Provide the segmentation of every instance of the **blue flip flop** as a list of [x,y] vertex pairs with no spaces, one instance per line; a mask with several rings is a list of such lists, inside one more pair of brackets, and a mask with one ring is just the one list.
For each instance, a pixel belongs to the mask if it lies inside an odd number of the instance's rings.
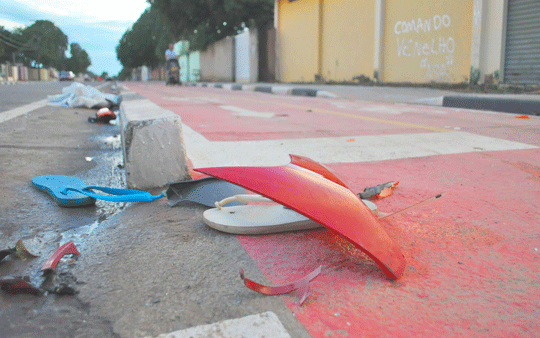
[[[66,207],[81,206],[94,204],[96,199],[117,202],[149,202],[163,197],[164,194],[154,196],[147,192],[136,190],[111,188],[95,186],[88,186],[81,180],[75,177],[58,175],[46,175],[32,178],[32,182],[37,188],[46,192],[53,198],[58,205]],[[109,195],[98,194],[94,190],[100,191]]]
[[62,193],[67,187],[71,187],[81,189],[88,187],[83,181],[76,177],[57,175],[46,175],[32,178],[32,182],[34,186],[50,195],[58,205],[65,207],[73,207],[91,205],[95,203],[95,198],[90,197],[74,191],[71,191],[67,193]]

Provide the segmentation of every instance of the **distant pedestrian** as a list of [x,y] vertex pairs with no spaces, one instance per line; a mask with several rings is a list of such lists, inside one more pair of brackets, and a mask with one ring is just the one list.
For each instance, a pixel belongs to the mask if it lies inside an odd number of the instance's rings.
[[180,73],[179,75],[180,67],[178,61],[178,57],[174,50],[174,44],[171,43],[165,53],[166,62],[167,78],[167,84],[180,84]]
[[165,57],[166,61],[168,61],[172,59],[177,59],[177,55],[174,50],[174,44],[171,43],[165,53]]

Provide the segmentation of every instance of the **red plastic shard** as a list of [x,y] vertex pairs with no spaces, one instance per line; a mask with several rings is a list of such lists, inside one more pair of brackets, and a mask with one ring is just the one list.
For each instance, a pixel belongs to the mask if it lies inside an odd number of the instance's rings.
[[291,164],[293,164],[312,171],[321,175],[325,178],[348,189],[349,189],[348,185],[345,183],[327,167],[306,157],[297,155],[289,154],[291,160]]
[[0,289],[10,294],[26,294],[41,295],[42,292],[31,284],[22,278],[16,277],[4,277],[0,279]]
[[289,208],[336,232],[344,237],[374,260],[389,279],[398,279],[402,274],[405,268],[405,259],[400,249],[382,228],[377,218],[363,202],[349,189],[306,168],[311,160],[302,162],[303,166],[291,163],[283,166],[267,167],[227,167],[199,168],[194,170],[234,183],[255,192]]
[[54,270],[59,261],[64,255],[71,254],[78,255],[80,254],[76,248],[74,243],[71,241],[63,245],[46,261],[41,270],[43,271],[46,270],[50,270],[48,269]]
[[292,283],[286,285],[278,286],[265,286],[257,283],[244,277],[244,269],[240,269],[240,276],[243,281],[248,288],[257,292],[267,295],[277,295],[286,294],[296,290],[299,297],[299,304],[302,305],[309,295],[309,282],[319,275],[322,269],[322,266],[320,266],[309,274],[298,280]]

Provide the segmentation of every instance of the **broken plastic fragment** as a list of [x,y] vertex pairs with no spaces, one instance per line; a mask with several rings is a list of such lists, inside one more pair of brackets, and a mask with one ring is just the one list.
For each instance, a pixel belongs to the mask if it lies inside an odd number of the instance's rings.
[[38,256],[34,255],[27,250],[21,239],[18,241],[17,241],[15,249],[16,249],[16,253],[19,258],[24,259],[36,258],[40,256]]
[[29,277],[13,277],[7,276],[9,277],[4,277],[0,279],[0,289],[7,293],[15,295],[16,294],[26,294],[41,295],[42,292],[29,283]]
[[[209,207],[213,207],[215,201],[234,195],[246,193],[246,189],[214,177],[205,177],[195,180],[183,181],[174,183],[170,183],[166,195],[170,206],[176,205],[182,202],[189,201],[204,205]],[[243,203],[238,203],[234,205],[239,205]]]
[[18,257],[22,259],[36,258],[37,256],[34,255],[29,252],[28,251],[21,240],[18,240],[16,244],[15,248],[11,248],[5,249],[0,251],[0,260],[1,260],[9,255],[13,255],[14,254]]
[[63,245],[46,261],[41,270],[43,271],[48,270],[54,270],[59,261],[64,255],[71,254],[78,255],[80,254],[76,248],[74,243],[71,241]]
[[379,198],[383,198],[391,195],[393,189],[400,183],[397,181],[392,181],[390,182],[389,182],[372,187],[366,187],[363,192],[357,194],[362,199]]
[[248,288],[257,292],[267,295],[277,295],[286,294],[296,290],[299,297],[299,304],[302,305],[309,295],[309,282],[319,275],[322,269],[322,266],[320,266],[309,274],[302,278],[292,283],[286,285],[278,286],[265,286],[257,283],[244,277],[244,269],[240,269],[240,276],[243,281]]
[[[320,165],[308,158],[296,157],[292,155],[290,164],[282,166],[266,167],[228,167],[198,168],[193,170],[222,179],[243,187],[268,198],[320,224],[341,235],[376,262],[388,279],[396,280],[402,275],[406,265],[405,259],[398,245],[391,239],[383,228],[374,214],[358,197],[342,184],[336,182],[343,182],[336,177],[336,181],[330,179],[332,175]],[[329,199],[333,203],[326,203]]]

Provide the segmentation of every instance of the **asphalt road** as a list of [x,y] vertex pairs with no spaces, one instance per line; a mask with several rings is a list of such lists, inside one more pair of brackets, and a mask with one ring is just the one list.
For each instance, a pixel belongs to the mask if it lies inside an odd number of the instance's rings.
[[[10,85],[6,84],[4,85],[0,85],[0,113],[9,110],[41,100],[46,99],[48,95],[62,94],[62,88],[73,84],[69,81],[63,81],[61,82],[20,82]],[[85,82],[86,85],[97,86],[101,85],[104,83],[96,82]]]

